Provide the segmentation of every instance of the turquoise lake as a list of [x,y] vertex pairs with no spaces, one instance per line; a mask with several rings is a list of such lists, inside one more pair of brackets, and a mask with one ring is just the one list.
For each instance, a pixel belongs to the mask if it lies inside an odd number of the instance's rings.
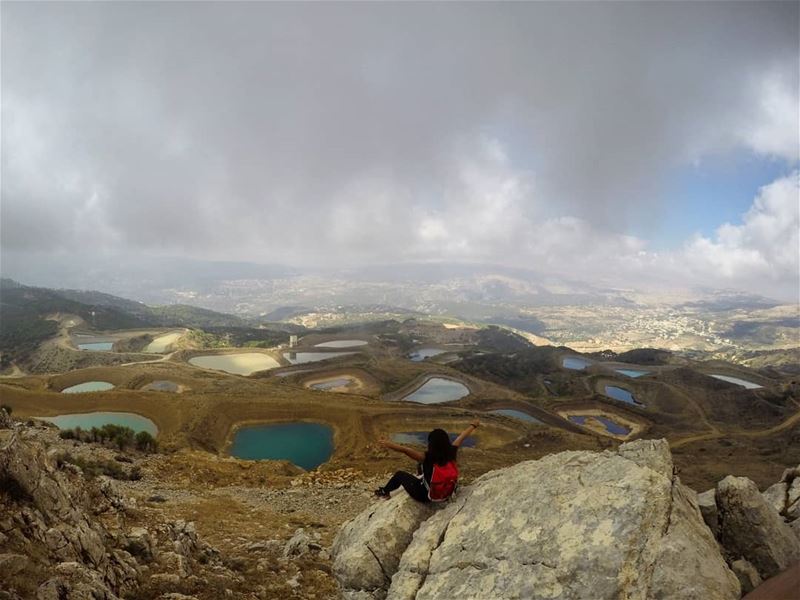
[[649,371],[638,370],[628,369],[615,369],[616,372],[620,373],[629,377],[635,378],[640,377],[649,373]]
[[237,430],[230,450],[231,455],[238,458],[250,460],[287,460],[304,469],[311,470],[327,461],[333,452],[333,430],[328,426],[315,423],[298,422],[279,424],[246,426]]
[[81,350],[92,351],[111,351],[113,346],[113,342],[94,342],[92,343],[86,343],[78,344],[78,348]]
[[583,370],[592,363],[587,360],[576,357],[566,357],[562,359],[562,364],[565,368],[575,370]]
[[763,386],[749,381],[734,377],[730,376],[716,374],[712,374],[711,377],[730,383],[741,386],[747,389],[758,389],[763,387]]
[[[429,431],[416,431],[414,432],[405,432],[392,434],[391,439],[395,442],[401,444],[406,444],[426,446],[427,448]],[[462,441],[461,447],[477,447],[477,442],[474,437],[471,436]],[[457,434],[453,433],[448,434],[452,443],[457,438]]]
[[151,420],[138,414],[122,412],[94,412],[88,413],[59,415],[55,417],[37,417],[41,420],[50,422],[62,429],[71,429],[78,427],[89,429],[109,424],[128,427],[136,432],[145,431],[156,437],[158,431],[155,423]]
[[105,391],[113,389],[114,385],[108,382],[100,381],[89,381],[71,386],[62,390],[62,393],[77,393],[92,392]]
[[[630,433],[630,429],[625,427],[606,417],[595,415],[590,416],[602,423],[605,427],[607,432],[617,435],[626,435]],[[580,415],[569,415],[569,420],[579,425],[584,425],[588,416]]]
[[433,377],[427,381],[413,392],[402,399],[404,401],[408,401],[426,404],[433,404],[453,401],[469,395],[470,391],[466,386],[461,383],[448,379]]
[[623,388],[615,386],[605,385],[605,394],[612,398],[632,405],[643,406],[643,404],[637,400],[635,398],[631,392]]
[[527,422],[539,424],[544,424],[542,421],[525,412],[519,410],[511,409],[496,409],[494,410],[488,411],[493,414],[496,414],[513,418]]

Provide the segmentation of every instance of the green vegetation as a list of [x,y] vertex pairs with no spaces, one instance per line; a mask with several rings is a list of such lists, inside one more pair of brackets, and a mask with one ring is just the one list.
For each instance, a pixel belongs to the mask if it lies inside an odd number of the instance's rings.
[[154,452],[157,448],[157,443],[150,433],[143,431],[136,433],[128,427],[111,424],[106,424],[99,428],[93,427],[88,430],[79,427],[61,430],[59,434],[62,439],[69,439],[89,443],[98,443],[116,446],[120,451],[129,448],[135,448],[143,452]]
[[56,465],[60,468],[65,464],[70,464],[79,467],[87,478],[93,478],[102,475],[110,477],[119,480],[139,481],[142,476],[139,468],[135,467],[128,469],[122,466],[119,462],[111,460],[91,460],[66,452],[56,456]]
[[512,352],[523,351],[531,348],[533,345],[520,335],[493,325],[481,329],[477,333],[479,347],[497,352]]

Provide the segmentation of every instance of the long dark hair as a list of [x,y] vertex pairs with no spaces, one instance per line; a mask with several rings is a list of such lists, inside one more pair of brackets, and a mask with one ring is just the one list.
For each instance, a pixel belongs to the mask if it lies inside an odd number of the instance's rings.
[[432,462],[441,466],[455,459],[457,448],[451,444],[450,438],[448,434],[445,430],[437,428],[431,431],[428,436],[428,445],[427,456]]

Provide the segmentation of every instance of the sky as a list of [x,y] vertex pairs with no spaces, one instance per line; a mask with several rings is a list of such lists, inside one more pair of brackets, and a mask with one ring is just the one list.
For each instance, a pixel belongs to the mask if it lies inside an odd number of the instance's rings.
[[741,290],[796,301],[799,287],[800,4],[794,2],[284,3],[3,3],[0,8],[1,92],[0,271],[21,280],[35,261],[74,262],[88,251],[102,256],[162,256],[314,266],[340,266],[441,261],[501,264],[622,287],[714,287]]

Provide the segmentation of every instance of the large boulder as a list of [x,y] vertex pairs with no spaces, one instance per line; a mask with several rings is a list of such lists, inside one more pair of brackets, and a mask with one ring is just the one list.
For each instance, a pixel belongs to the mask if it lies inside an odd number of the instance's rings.
[[333,572],[340,583],[346,597],[364,597],[368,594],[377,597],[382,596],[398,566],[401,556],[411,540],[412,535],[419,525],[433,513],[434,507],[413,500],[404,493],[399,493],[389,500],[381,500],[342,527],[333,543]]
[[468,598],[565,598],[659,598],[738,599],[741,586],[720,555],[716,541],[702,519],[695,494],[682,486],[674,475],[670,452],[665,440],[624,443],[616,452],[565,452],[491,472],[461,490],[446,506],[427,515],[407,497],[365,511],[353,522],[376,531],[383,527],[394,527],[396,516],[414,506],[414,517],[400,516],[404,524],[392,551],[377,561],[365,544],[374,540],[373,536],[353,536],[352,527],[338,537],[334,547],[335,573],[347,593],[367,589],[374,598],[386,590],[389,599]]
[[794,562],[800,559],[800,543],[788,525],[762,495],[754,483],[746,478],[729,476],[718,483],[716,496],[719,513],[719,539],[732,561],[743,557],[754,566],[763,579],[767,579],[781,572]]

